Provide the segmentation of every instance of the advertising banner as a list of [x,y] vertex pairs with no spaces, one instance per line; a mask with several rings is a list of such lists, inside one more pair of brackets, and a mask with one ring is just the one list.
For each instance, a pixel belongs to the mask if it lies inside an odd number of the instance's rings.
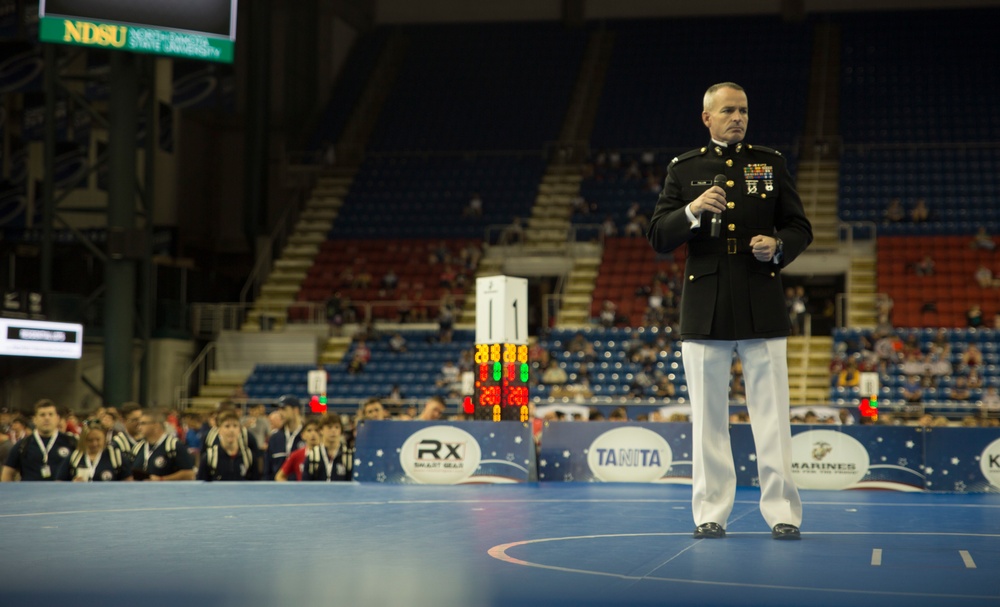
[[518,483],[536,480],[535,450],[530,425],[516,422],[486,422],[367,421],[358,426],[353,480],[368,482],[408,484],[467,484]]

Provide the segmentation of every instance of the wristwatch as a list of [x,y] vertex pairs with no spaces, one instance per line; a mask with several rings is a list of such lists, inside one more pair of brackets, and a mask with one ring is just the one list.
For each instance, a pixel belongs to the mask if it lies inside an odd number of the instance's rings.
[[783,242],[781,238],[775,237],[776,247],[774,258],[779,261],[783,253]]

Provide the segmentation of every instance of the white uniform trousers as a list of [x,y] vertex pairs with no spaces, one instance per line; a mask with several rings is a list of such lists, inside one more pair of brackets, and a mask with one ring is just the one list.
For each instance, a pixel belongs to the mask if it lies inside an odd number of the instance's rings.
[[782,523],[800,526],[802,515],[801,500],[791,474],[791,446],[786,338],[736,340],[683,340],[682,355],[692,409],[692,508],[695,525],[714,522],[725,528],[735,500],[736,476],[729,431],[729,392],[733,351],[738,354],[742,363],[748,409],[755,443],[760,489],[760,510],[769,527]]

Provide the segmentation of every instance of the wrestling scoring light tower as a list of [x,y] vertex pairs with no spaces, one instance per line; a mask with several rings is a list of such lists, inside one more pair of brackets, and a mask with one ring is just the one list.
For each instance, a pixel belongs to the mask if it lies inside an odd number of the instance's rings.
[[527,279],[499,275],[479,278],[476,284],[476,330],[474,395],[465,401],[465,412],[473,414],[475,419],[499,421],[527,421],[528,415],[530,364],[528,360],[527,301]]

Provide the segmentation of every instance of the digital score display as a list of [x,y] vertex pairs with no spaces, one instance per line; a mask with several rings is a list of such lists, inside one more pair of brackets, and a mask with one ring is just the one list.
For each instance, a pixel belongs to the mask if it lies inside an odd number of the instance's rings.
[[475,366],[474,392],[471,401],[466,404],[466,413],[473,414],[475,419],[498,421],[528,421],[528,414],[530,367],[528,363],[528,346],[510,343],[496,344],[477,344],[474,358]]

